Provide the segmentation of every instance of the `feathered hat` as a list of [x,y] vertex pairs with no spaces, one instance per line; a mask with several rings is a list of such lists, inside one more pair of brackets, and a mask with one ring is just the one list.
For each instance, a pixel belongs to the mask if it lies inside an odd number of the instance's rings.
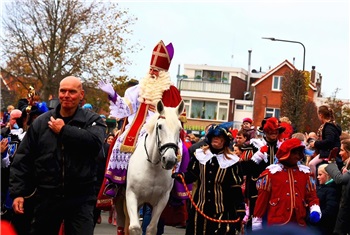
[[273,131],[278,130],[279,134],[280,134],[285,131],[285,127],[284,127],[280,125],[280,121],[276,118],[275,117],[271,117],[267,119],[262,127],[263,131],[268,133]]
[[166,47],[162,40],[154,47],[152,54],[150,65],[150,67],[155,69],[164,71],[168,71],[169,68],[174,54],[174,49],[172,43],[169,43]]
[[295,138],[291,138],[284,141],[278,149],[277,153],[276,154],[276,158],[280,161],[284,161],[288,160],[289,156],[290,156],[290,152],[294,149],[300,148],[302,152],[304,151],[305,147],[305,145],[299,139]]
[[39,102],[37,103],[31,107],[31,109],[29,113],[29,117],[27,123],[27,125],[31,125],[35,118],[44,113],[48,111],[50,109],[47,106],[46,102]]
[[209,145],[211,142],[213,137],[218,136],[224,136],[225,140],[225,146],[227,146],[229,145],[231,140],[232,140],[232,135],[229,129],[232,127],[232,122],[225,122],[227,123],[222,123],[218,125],[213,125],[210,127],[206,136],[206,141]]

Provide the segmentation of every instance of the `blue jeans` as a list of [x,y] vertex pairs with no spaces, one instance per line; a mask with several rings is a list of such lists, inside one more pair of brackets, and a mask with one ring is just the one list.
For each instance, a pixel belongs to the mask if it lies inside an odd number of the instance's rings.
[[[145,235],[146,233],[147,226],[148,226],[151,220],[152,213],[152,209],[149,205],[145,204],[143,206],[143,218],[142,229],[143,233],[141,234]],[[158,222],[157,229],[157,235],[162,235],[164,232],[164,221],[160,218]]]

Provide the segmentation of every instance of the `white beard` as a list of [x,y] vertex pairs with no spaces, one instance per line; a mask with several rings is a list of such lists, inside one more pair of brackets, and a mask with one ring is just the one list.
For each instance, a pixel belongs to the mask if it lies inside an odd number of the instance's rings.
[[152,105],[156,105],[158,101],[162,99],[163,93],[164,91],[169,89],[171,85],[171,82],[169,73],[164,71],[160,71],[158,77],[155,77],[149,74],[146,75],[140,82],[140,91],[138,99],[141,103],[145,102],[144,103]]

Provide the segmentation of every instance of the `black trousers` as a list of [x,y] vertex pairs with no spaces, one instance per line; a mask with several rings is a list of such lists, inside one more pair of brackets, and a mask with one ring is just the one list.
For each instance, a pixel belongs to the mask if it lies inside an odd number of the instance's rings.
[[93,235],[94,227],[94,216],[93,212],[96,204],[96,200],[95,195],[85,195],[62,197],[43,195],[34,195],[33,198],[27,199],[25,201],[24,209],[26,214],[28,211],[27,217],[31,217],[30,220],[29,229],[27,234],[34,235],[57,235],[59,231],[62,222],[64,221],[65,229],[65,235]]

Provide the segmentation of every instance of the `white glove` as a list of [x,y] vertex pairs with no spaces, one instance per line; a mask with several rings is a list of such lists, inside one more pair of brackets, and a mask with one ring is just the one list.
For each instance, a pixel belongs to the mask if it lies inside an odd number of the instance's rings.
[[252,231],[254,231],[262,229],[262,218],[254,217],[252,219]]
[[252,157],[251,159],[257,164],[259,164],[263,159],[266,163],[267,161],[267,153],[263,153],[259,151],[257,151]]
[[315,204],[310,207],[310,220],[312,223],[316,223],[319,222],[322,216],[321,210],[319,206]]
[[114,90],[113,86],[108,82],[107,82],[100,80],[98,83],[98,87],[103,91],[108,94],[110,101],[111,99],[114,103],[115,102],[117,97],[117,93]]
[[1,159],[1,166],[2,168],[6,168],[10,166],[10,160],[8,155],[8,153],[6,157]]

